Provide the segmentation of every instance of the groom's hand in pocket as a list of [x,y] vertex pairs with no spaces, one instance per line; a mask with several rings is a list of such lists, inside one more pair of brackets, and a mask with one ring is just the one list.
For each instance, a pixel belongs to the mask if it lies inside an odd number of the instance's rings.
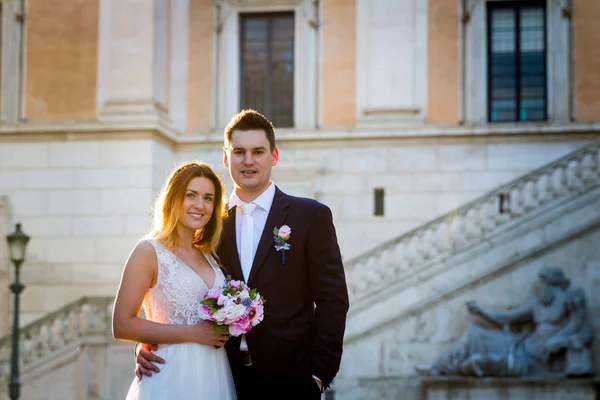
[[152,361],[157,363],[164,364],[165,362],[162,358],[152,353],[158,349],[158,345],[154,344],[153,345],[147,344],[137,344],[136,347],[136,366],[135,373],[139,380],[141,380],[143,374],[149,377],[153,375],[151,371],[153,371],[157,373],[161,371],[157,366],[152,363]]

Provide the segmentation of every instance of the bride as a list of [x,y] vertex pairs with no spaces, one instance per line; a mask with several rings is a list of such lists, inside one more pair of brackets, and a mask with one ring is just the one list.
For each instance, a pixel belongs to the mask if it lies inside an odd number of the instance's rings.
[[[159,344],[156,354],[166,361],[160,372],[151,379],[140,380],[135,377],[126,396],[128,400],[200,398],[235,399],[235,389],[224,345],[228,339],[227,335],[217,336],[212,322],[201,320],[198,314],[199,303],[210,288],[224,284],[223,273],[212,256],[221,234],[224,199],[224,185],[209,166],[203,163],[189,162],[174,170],[168,179],[155,205],[153,230],[149,237],[140,241],[133,250],[125,266],[115,302],[112,325],[115,338],[134,342]],[[147,319],[139,318],[138,314],[143,304]]]

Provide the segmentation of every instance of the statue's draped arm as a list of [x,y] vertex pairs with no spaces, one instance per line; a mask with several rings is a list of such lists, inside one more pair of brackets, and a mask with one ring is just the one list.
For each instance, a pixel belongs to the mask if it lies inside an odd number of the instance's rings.
[[527,304],[510,310],[491,310],[480,307],[478,314],[485,319],[499,325],[504,326],[516,323],[522,323],[531,322],[533,319],[533,308],[531,304]]

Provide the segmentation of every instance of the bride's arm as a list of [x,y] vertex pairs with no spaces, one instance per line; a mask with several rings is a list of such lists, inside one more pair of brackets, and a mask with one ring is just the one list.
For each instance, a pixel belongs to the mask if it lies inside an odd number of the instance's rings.
[[166,344],[190,342],[221,346],[225,343],[226,339],[217,336],[210,322],[205,322],[195,325],[173,325],[154,322],[138,317],[145,294],[156,280],[158,272],[158,268],[156,254],[152,244],[141,240],[130,255],[123,272],[114,307],[112,323],[113,335],[115,339],[127,340],[137,342]]

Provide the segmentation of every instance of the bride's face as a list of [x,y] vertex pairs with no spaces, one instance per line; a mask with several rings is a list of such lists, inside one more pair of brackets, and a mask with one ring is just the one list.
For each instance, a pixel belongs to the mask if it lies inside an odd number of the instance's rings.
[[213,213],[215,197],[215,189],[214,185],[210,179],[203,177],[196,177],[191,179],[187,187],[183,202],[179,213],[178,224],[187,229],[195,231],[203,228],[210,220]]

